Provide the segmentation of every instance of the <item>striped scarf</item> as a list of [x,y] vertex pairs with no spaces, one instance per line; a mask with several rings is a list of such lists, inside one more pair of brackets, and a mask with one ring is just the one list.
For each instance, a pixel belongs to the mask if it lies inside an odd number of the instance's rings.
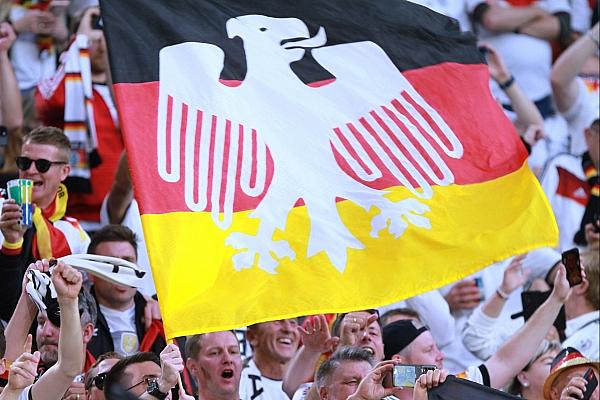
[[67,191],[65,186],[61,183],[54,201],[51,205],[44,209],[36,207],[32,218],[36,231],[33,241],[32,251],[35,259],[46,259],[62,257],[71,253],[68,243],[65,242],[63,233],[54,226],[54,222],[58,221],[65,216],[68,197]]
[[93,96],[91,69],[88,46],[88,38],[84,35],[78,35],[68,50],[64,58],[65,90],[64,130],[71,143],[70,163],[72,167],[68,183],[70,188],[78,192],[91,192],[90,175],[90,169],[100,163],[97,154],[97,139],[92,102]]
[[590,191],[590,195],[588,201],[584,214],[582,218],[579,231],[575,234],[574,241],[577,245],[584,246],[588,245],[585,236],[585,226],[590,223],[595,223],[594,218],[600,211],[600,178],[598,169],[595,166],[588,152],[585,152],[582,157],[582,167],[588,183]]

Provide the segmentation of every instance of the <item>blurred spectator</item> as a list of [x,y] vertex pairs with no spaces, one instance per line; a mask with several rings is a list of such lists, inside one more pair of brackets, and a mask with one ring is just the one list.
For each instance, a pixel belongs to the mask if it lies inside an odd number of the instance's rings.
[[18,155],[20,151],[21,127],[23,123],[23,116],[20,93],[15,75],[9,56],[9,50],[16,39],[16,35],[11,25],[5,21],[0,24],[0,148],[4,164],[2,168],[3,172],[10,171],[16,173],[16,167],[14,163],[14,157]]
[[9,18],[17,34],[17,39],[11,51],[11,58],[21,92],[25,114],[26,126],[33,128],[37,127],[36,119],[33,105],[35,88],[39,82],[52,76],[56,70],[57,56],[68,37],[68,30],[66,24],[66,7],[69,2],[64,0],[42,1],[24,0],[13,2]]
[[0,262],[3,266],[0,276],[0,319],[9,320],[20,294],[20,284],[27,265],[37,259],[44,258],[48,259],[61,257],[70,254],[85,253],[90,239],[75,219],[65,216],[68,195],[65,187],[61,183],[67,176],[70,170],[68,159],[70,148],[69,141],[61,130],[53,127],[43,127],[34,130],[25,136],[21,154],[17,159],[20,178],[33,180],[32,202],[36,206],[33,215],[33,227],[26,228],[20,225],[21,207],[11,199],[3,201],[0,219],[0,230],[3,243],[0,252]]
[[[73,168],[66,184],[70,191],[69,206],[70,212],[83,223],[84,229],[93,231],[99,228],[100,208],[105,195],[109,192],[120,156],[124,147],[118,124],[118,116],[110,88],[108,64],[105,39],[99,23],[100,9],[93,7],[85,11],[78,26],[76,39],[65,54],[64,64],[53,78],[39,85],[36,97],[36,105],[41,121],[46,125],[63,127],[71,142],[72,151],[70,155]],[[77,80],[65,78],[74,75],[82,78]],[[87,47],[89,51],[89,63],[85,55]],[[91,101],[91,107],[86,107],[86,99]]]
[[[93,328],[94,303],[82,288],[82,276],[80,272],[60,261],[51,272],[51,281],[55,290],[60,311],[52,314],[52,318],[58,318],[60,327],[50,321],[49,316],[46,312],[39,312],[36,337],[43,374],[37,382],[25,389],[22,399],[59,399],[63,396],[74,399],[77,392],[81,397],[84,393],[82,383],[75,382],[75,378],[81,374],[85,359],[85,344],[91,335]],[[6,359],[11,360],[16,359],[27,340],[27,333],[37,309],[27,295],[22,294],[17,309],[6,330],[7,344]],[[47,259],[31,265],[30,268],[45,272],[50,271]]]
[[[152,299],[147,299],[134,288],[118,285],[96,276],[90,276],[90,280],[93,284],[91,291],[98,303],[99,309],[98,315],[97,330],[88,347],[95,356],[111,351],[115,351],[124,355],[130,355],[140,351],[151,351],[158,355],[166,345],[162,324],[160,316],[155,314],[156,319],[154,321],[152,313],[146,314],[147,308],[157,307],[157,303]],[[135,263],[137,259],[137,241],[134,233],[129,229],[120,225],[107,225],[95,234],[88,248],[88,253],[105,256],[117,257]]]
[[513,379],[509,385],[507,391],[511,394],[516,395],[529,400],[544,400],[543,389],[544,383],[550,372],[550,365],[555,356],[561,351],[561,342],[544,340],[539,346],[536,353],[525,367]]
[[253,400],[257,398],[260,400],[275,399],[289,400],[282,388],[282,382],[287,366],[298,349],[299,341],[298,323],[296,318],[287,319],[256,324],[249,326],[246,332],[247,339],[252,347],[253,354],[251,359],[247,361],[242,373],[240,391],[240,399],[245,400]]
[[[570,37],[570,28],[569,5],[567,0],[544,0],[527,2],[525,6],[508,0],[500,0],[491,2],[483,0],[467,0],[469,11],[474,21],[474,30],[480,39],[492,45],[502,56],[507,66],[528,97],[534,101],[544,120],[545,139],[534,146],[529,160],[530,166],[535,170],[540,170],[548,158],[568,149],[568,139],[565,121],[557,114],[553,104],[550,82],[550,72],[552,60],[552,49],[549,41],[556,39],[567,41]],[[493,81],[492,88],[494,96],[500,100],[506,110],[512,110],[508,96],[502,91],[503,87]]]
[[108,352],[99,356],[91,367],[85,372],[84,385],[87,395],[87,400],[105,400],[103,389],[106,376],[109,370],[120,360],[124,358],[121,354],[114,352]]
[[466,348],[480,358],[486,360],[491,357],[514,331],[510,330],[506,331],[506,327],[497,323],[500,314],[511,293],[518,288],[523,286],[528,279],[530,270],[522,270],[522,262],[526,255],[522,255],[512,259],[510,263],[504,271],[502,283],[491,297],[486,300],[482,307],[477,308],[469,317],[465,326],[462,337]]
[[315,382],[320,400],[345,400],[356,391],[360,382],[371,370],[375,365],[372,353],[364,349],[357,347],[343,347],[338,350],[326,361],[320,366],[317,372]]
[[582,254],[582,263],[585,270],[585,276],[582,283],[571,288],[571,295],[565,304],[565,309],[567,320],[567,327],[566,331],[567,339],[563,342],[564,347],[570,346],[578,349],[585,357],[596,360],[600,359],[600,269],[600,255],[597,249],[594,249]]
[[596,55],[600,38],[599,27],[597,23],[589,32],[578,40],[561,55],[554,65],[552,73],[552,86],[558,109],[566,118],[572,140],[572,155],[560,155],[551,160],[545,170],[542,180],[542,185],[556,216],[560,234],[560,250],[566,250],[576,245],[584,247],[587,243],[585,231],[591,228],[594,216],[600,209],[600,194],[596,188],[600,183],[598,172],[600,165],[600,129],[598,121],[600,117],[599,94],[597,89],[590,91],[584,81],[578,76],[587,60]]
[[[489,359],[481,365],[469,367],[465,372],[456,376],[494,388],[501,388],[527,364],[549,329],[570,292],[565,270],[562,266],[556,275],[554,289],[550,297],[534,314],[520,331],[512,337]],[[439,349],[428,329],[417,324],[413,321],[401,320],[388,325],[383,330],[386,359],[395,361],[405,364],[434,365],[439,369],[443,368],[444,355]],[[411,390],[404,390],[399,395],[399,399],[410,399],[412,395]]]
[[[480,364],[484,360],[477,357],[464,346],[462,338],[466,323],[473,310],[480,305],[482,301],[489,299],[496,295],[496,290],[502,283],[504,273],[512,258],[491,265],[461,281],[440,289],[445,298],[455,320],[455,329],[453,333],[444,345],[436,335],[432,324],[430,328],[436,342],[442,348],[445,355],[445,364],[451,373],[457,373],[472,365]],[[508,297],[499,316],[498,325],[503,327],[498,332],[504,341],[520,328],[524,322],[523,318],[512,319],[511,315],[522,311],[521,296],[522,291],[535,279],[544,279],[551,283],[554,279],[554,274],[561,259],[561,255],[550,248],[540,248],[529,252],[522,262],[522,269],[529,272],[528,282],[514,290]],[[439,308],[437,315],[447,316],[441,306],[433,297],[428,308]],[[429,326],[430,322],[421,315],[421,319]],[[429,312],[435,315],[434,311]]]
[[239,348],[239,343],[235,334],[231,330],[191,336],[186,343],[186,353],[188,357],[185,364],[198,385],[198,398],[205,400],[238,400],[243,397],[239,395],[242,366],[242,361]]
[[119,160],[113,183],[109,192],[104,199],[100,212],[100,223],[102,227],[109,224],[119,224],[125,226],[133,231],[137,239],[137,264],[146,274],[143,279],[141,287],[138,290],[147,296],[153,296],[156,292],[149,259],[137,201],[133,197],[133,186],[131,180],[126,154],[124,150]]
[[390,323],[400,320],[413,320],[421,322],[419,316],[417,312],[409,308],[398,308],[394,309],[391,309],[382,314],[380,318],[382,328]]
[[[543,390],[545,400],[571,400],[582,399],[586,388],[586,381],[582,378],[584,373],[591,367],[597,380],[600,368],[600,363],[586,358],[576,349],[569,347],[560,352],[552,361],[551,366],[551,371],[544,384]],[[596,400],[600,399],[600,388],[597,386],[589,399]]]
[[104,383],[104,392],[106,400],[123,400],[121,396],[115,395],[115,386],[119,386],[127,392],[142,399],[161,399],[170,398],[170,391],[178,384],[178,376],[184,367],[183,360],[177,346],[171,343],[160,353],[160,360],[155,354],[146,352],[137,353],[120,360],[109,370]]

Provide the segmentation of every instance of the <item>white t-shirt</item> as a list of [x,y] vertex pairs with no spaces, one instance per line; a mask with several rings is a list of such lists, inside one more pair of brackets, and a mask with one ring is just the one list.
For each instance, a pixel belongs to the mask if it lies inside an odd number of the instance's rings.
[[275,380],[262,376],[259,370],[253,360],[249,360],[247,367],[242,370],[240,385],[240,400],[289,400],[289,398],[282,388],[282,380]]
[[585,81],[581,78],[577,78],[578,90],[578,95],[575,102],[569,110],[563,114],[568,124],[568,130],[571,137],[571,148],[570,152],[575,155],[579,155],[587,151],[587,145],[585,141],[584,133],[585,129],[589,127],[593,121],[599,117],[599,98],[600,94],[596,85],[586,85]]
[[134,354],[139,350],[139,341],[137,334],[135,323],[135,305],[124,311],[120,311],[111,309],[99,304],[99,308],[106,320],[109,327],[110,333],[113,340],[114,350],[115,351],[126,356]]
[[585,177],[581,163],[581,158],[570,154],[562,154],[550,160],[541,177],[541,186],[553,210],[559,230],[559,250],[564,251],[575,246],[574,237],[580,227],[581,221],[585,211],[588,200],[588,193],[589,185]]
[[[17,35],[17,38],[11,48],[11,61],[13,66],[20,90],[25,90],[35,88],[38,83],[44,79],[51,77],[56,72],[56,51],[53,49],[40,51],[36,41],[36,34],[28,32],[24,32]],[[24,7],[13,5],[10,12],[10,19],[14,22],[22,18],[28,10]]]
[[[507,67],[511,72],[520,86],[531,100],[536,101],[548,96],[552,93],[550,81],[552,58],[552,51],[550,42],[527,35],[510,32],[498,33],[489,31],[479,24],[475,28],[479,39],[492,45],[501,55]],[[535,2],[533,6],[540,8],[550,14],[570,11],[568,0],[540,0]],[[494,81],[492,88],[494,96],[504,104],[510,104],[509,99]],[[486,0],[467,0],[467,7],[470,14],[481,4],[486,3]],[[499,0],[495,3],[501,7],[512,7],[506,0]]]
[[567,321],[566,334],[567,338],[563,343],[563,348],[570,346],[575,348],[581,352],[585,357],[592,360],[596,360],[600,359],[600,311],[596,310],[582,315]]

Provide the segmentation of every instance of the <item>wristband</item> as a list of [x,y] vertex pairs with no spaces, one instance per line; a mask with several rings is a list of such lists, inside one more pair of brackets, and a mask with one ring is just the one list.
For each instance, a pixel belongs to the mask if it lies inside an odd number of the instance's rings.
[[502,83],[498,83],[499,87],[504,91],[514,84],[515,80],[515,79],[513,75],[511,75],[509,79],[506,82]]
[[497,289],[496,290],[496,294],[503,300],[507,300],[509,296],[508,294],[504,292],[499,288]]
[[592,30],[588,30],[586,34],[587,37],[598,47],[600,47],[600,43],[598,39],[594,36]]

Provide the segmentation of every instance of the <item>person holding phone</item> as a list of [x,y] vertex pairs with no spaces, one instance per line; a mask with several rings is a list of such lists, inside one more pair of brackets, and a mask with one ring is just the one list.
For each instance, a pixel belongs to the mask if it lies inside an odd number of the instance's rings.
[[571,346],[578,349],[583,355],[591,359],[600,359],[600,255],[598,250],[591,250],[581,253],[581,263],[584,273],[581,279],[581,283],[573,286],[571,290],[571,295],[565,304],[565,309],[567,322],[566,334],[567,338],[562,345],[566,346]]
[[[519,372],[523,369],[533,356],[571,292],[564,267],[560,265],[555,276],[553,291],[550,296],[531,317],[522,328],[500,347],[497,352],[481,365],[469,367],[464,373],[455,376],[496,389],[503,387]],[[424,365],[434,365],[439,369],[443,368],[444,355],[439,349],[427,327],[418,325],[411,321],[397,321],[383,328],[383,336],[385,359],[407,364]],[[402,400],[409,400],[412,395],[412,390],[402,390],[398,396]]]
[[544,400],[600,400],[600,391],[598,388],[598,379],[600,368],[600,362],[589,359],[585,357],[576,349],[571,347],[567,347],[560,352],[553,360],[551,366],[551,371],[544,384]]

